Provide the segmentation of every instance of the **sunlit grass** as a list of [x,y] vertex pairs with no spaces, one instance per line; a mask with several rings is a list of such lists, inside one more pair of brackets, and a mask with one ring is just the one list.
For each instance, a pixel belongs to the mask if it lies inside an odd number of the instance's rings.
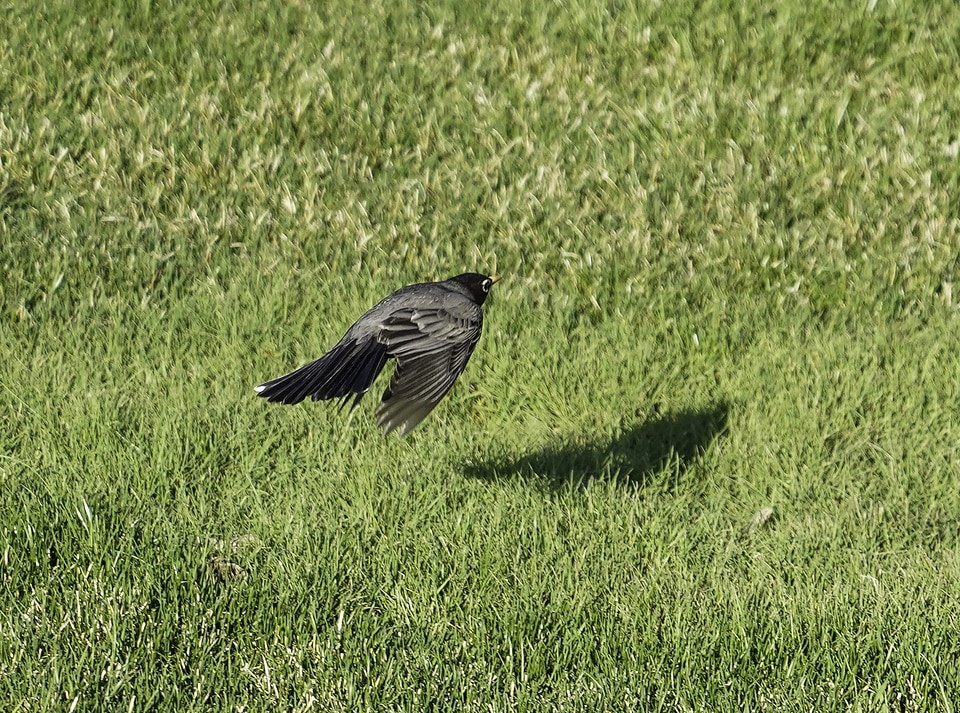
[[[0,278],[0,708],[12,710],[950,710],[960,682],[958,525],[960,514],[957,257],[960,252],[957,74],[960,10],[883,1],[862,3],[541,4],[270,4],[9,5],[0,14]],[[253,386],[322,354],[366,308],[403,283],[449,277],[467,268],[504,275],[487,304],[485,334],[464,375],[438,409],[406,439],[382,439],[372,417],[380,383],[352,414],[325,403],[276,408],[254,397]]]

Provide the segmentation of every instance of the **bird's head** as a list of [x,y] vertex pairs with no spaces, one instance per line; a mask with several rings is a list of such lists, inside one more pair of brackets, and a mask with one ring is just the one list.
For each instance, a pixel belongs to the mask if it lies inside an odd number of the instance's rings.
[[501,279],[499,276],[488,276],[477,273],[464,273],[449,279],[466,287],[473,299],[479,304],[483,304],[492,286]]

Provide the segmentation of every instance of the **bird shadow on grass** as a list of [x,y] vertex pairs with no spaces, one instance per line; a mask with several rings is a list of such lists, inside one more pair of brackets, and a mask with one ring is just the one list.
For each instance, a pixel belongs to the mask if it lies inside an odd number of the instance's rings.
[[[729,407],[725,402],[703,408],[656,415],[650,419],[627,427],[611,439],[582,441],[575,438],[566,443],[553,444],[535,452],[517,457],[500,458],[465,466],[466,475],[480,479],[493,480],[512,478],[517,476],[535,478],[555,489],[574,487],[581,488],[592,480],[607,480],[643,487],[657,474],[667,473],[670,481],[675,482],[699,459],[713,441],[726,430]],[[666,481],[663,486],[672,487]]]

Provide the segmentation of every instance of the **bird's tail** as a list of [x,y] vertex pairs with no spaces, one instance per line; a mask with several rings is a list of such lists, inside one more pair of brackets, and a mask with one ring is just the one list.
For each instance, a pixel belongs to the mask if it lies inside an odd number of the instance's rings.
[[342,342],[318,359],[292,372],[255,387],[258,395],[271,401],[286,404],[296,404],[308,397],[317,400],[343,398],[345,404],[350,395],[355,395],[354,407],[382,369],[388,357],[385,346],[371,339],[363,342],[354,341]]

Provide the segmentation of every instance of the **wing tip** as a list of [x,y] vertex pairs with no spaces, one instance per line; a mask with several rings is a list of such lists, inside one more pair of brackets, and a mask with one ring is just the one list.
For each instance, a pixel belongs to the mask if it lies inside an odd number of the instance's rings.
[[392,433],[396,432],[398,440],[403,438],[413,429],[406,422],[402,423],[392,421],[381,424],[383,433],[383,437],[386,438]]
[[[398,402],[385,400],[380,403],[375,413],[378,425],[383,431],[383,436],[387,437],[391,432],[397,432],[398,438],[402,438],[419,426],[435,407],[436,403],[402,400]],[[389,390],[385,397],[391,396]]]

